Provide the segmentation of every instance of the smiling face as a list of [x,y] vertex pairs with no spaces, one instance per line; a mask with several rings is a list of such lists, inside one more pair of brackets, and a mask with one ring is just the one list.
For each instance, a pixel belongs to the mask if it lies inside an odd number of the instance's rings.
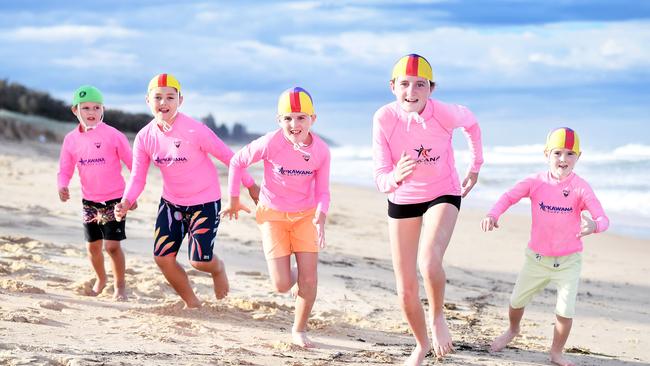
[[182,104],[183,98],[174,87],[156,87],[151,90],[146,97],[146,101],[152,113],[158,120],[162,119],[169,124],[173,123],[179,107]]
[[390,82],[390,87],[393,94],[394,94],[399,105],[405,112],[414,112],[421,113],[424,109],[429,98],[434,88],[428,80],[422,77],[406,75],[399,76]]
[[102,121],[104,110],[103,104],[92,102],[83,102],[78,105],[73,107],[72,106],[72,111],[83,124],[88,128],[92,128]]
[[311,115],[301,112],[294,112],[290,113],[285,113],[278,115],[278,122],[282,130],[285,137],[291,142],[295,144],[309,145],[312,141],[312,138],[309,132],[316,119],[316,115]]
[[548,160],[549,170],[555,179],[562,180],[568,177],[572,172],[581,154],[578,154],[572,150],[565,148],[553,148],[553,149],[545,153]]

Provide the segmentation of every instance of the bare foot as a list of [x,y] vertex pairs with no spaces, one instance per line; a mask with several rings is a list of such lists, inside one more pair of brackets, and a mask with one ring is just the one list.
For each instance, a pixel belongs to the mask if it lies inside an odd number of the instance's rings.
[[126,290],[124,285],[120,286],[114,286],[114,293],[113,297],[115,301],[122,302],[127,301],[128,297],[126,293]]
[[515,337],[519,335],[519,328],[515,331],[510,329],[507,330],[493,341],[491,344],[490,349],[491,352],[499,352],[509,344]]
[[429,344],[422,346],[418,344],[415,348],[411,354],[404,363],[405,366],[417,366],[421,365],[425,358],[427,354],[430,347]]
[[221,260],[219,260],[221,269],[217,274],[212,274],[215,295],[217,299],[223,299],[228,294],[229,290],[229,283],[226,272],[224,262]]
[[574,366],[576,365],[572,362],[564,358],[562,352],[557,353],[551,352],[550,355],[550,361],[554,364],[562,366]]
[[455,352],[453,345],[451,337],[444,315],[441,315],[434,320],[431,326],[432,330],[432,349],[437,358],[441,358],[448,354]]
[[107,282],[107,278],[100,279],[102,278],[97,277],[93,286],[91,290],[89,291],[88,296],[97,296],[102,293],[102,292],[105,287]]
[[301,332],[296,331],[292,330],[292,343],[301,347],[306,348],[314,348],[315,344],[308,338],[306,333],[305,331]]
[[197,299],[195,301],[189,302],[185,302],[185,306],[184,309],[197,309],[201,307],[202,306],[201,302]]

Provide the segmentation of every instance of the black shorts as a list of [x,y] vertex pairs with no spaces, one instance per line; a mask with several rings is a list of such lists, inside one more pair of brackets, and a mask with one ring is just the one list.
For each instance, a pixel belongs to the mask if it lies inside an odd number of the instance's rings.
[[84,237],[87,242],[93,242],[99,240],[109,240],[120,241],[126,239],[125,228],[125,218],[118,222],[115,218],[114,211],[114,206],[122,200],[120,198],[102,202],[96,202],[82,199],[83,215]]
[[392,218],[399,219],[418,217],[423,216],[426,211],[431,207],[443,203],[448,203],[454,205],[459,211],[461,204],[461,197],[454,195],[443,195],[432,200],[420,203],[412,204],[396,204],[388,201],[388,216]]

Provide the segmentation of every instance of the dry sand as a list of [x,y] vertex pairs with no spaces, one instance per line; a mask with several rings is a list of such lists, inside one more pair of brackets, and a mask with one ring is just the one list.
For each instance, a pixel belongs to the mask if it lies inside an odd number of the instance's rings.
[[[332,186],[332,206],[327,225],[327,248],[320,256],[319,293],[309,325],[311,335],[319,347],[314,350],[302,350],[288,343],[292,317],[292,298],[272,292],[253,217],[221,223],[215,252],[226,260],[232,293],[223,301],[214,299],[210,277],[188,267],[186,250],[178,255],[204,305],[200,310],[184,310],[178,296],[169,287],[151,257],[151,243],[155,212],[161,189],[160,174],[152,168],[139,208],[128,217],[126,242],[128,303],[113,302],[110,284],[99,297],[86,296],[94,276],[86,257],[80,222],[80,194],[77,176],[71,186],[72,199],[66,203],[59,203],[55,186],[59,145],[0,141],[0,179],[3,194],[0,203],[0,365],[346,365],[350,364],[379,365],[401,364],[414,346],[397,304],[387,238],[384,196],[372,190],[338,185]],[[528,307],[523,324],[523,335],[500,354],[487,353],[487,343],[505,328],[508,297],[521,264],[530,222],[526,216],[505,214],[499,231],[487,234],[480,232],[481,210],[463,209],[445,260],[448,282],[446,312],[458,352],[441,362],[429,357],[426,364],[471,365],[546,365],[554,317],[554,290],[547,290]],[[579,365],[646,365],[650,360],[650,340],[649,241],[602,234],[586,238],[582,280],[573,330],[568,342],[568,355]]]

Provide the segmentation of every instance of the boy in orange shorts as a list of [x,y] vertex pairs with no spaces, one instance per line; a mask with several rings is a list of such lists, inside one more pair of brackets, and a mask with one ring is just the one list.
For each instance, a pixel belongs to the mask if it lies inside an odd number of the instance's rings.
[[[295,314],[292,330],[292,342],[303,347],[315,347],[306,334],[307,321],[316,297],[318,251],[325,247],[324,236],[324,223],[330,200],[329,185],[330,153],[326,143],[309,130],[316,120],[311,95],[305,90],[296,86],[281,94],[278,105],[278,121],[280,128],[263,136],[244,147],[231,159],[229,173],[230,204],[222,211],[222,217],[237,218],[239,210],[251,211],[239,202],[239,189],[244,169],[259,160],[264,160],[264,178],[261,186],[256,218],[261,231],[264,250],[271,279],[276,290],[282,293],[291,290],[296,297]],[[296,255],[297,271],[291,268],[291,254]]]

